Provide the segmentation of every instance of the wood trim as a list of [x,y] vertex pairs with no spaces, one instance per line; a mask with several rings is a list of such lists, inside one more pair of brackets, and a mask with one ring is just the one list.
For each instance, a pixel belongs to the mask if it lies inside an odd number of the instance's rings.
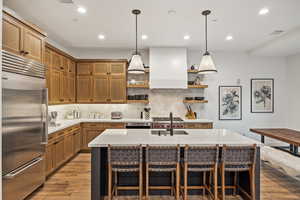
[[24,25],[30,28],[36,32],[44,36],[45,37],[47,37],[47,33],[45,32],[36,25],[29,22],[28,22],[19,16],[18,16],[8,9],[4,8],[3,11],[4,15],[2,16],[5,17],[5,15],[6,15],[15,19]]
[[75,62],[77,61],[76,58],[75,58],[72,56],[66,53],[62,50],[61,50],[58,48],[54,46],[47,42],[45,42],[45,47],[50,49],[56,52],[57,53],[58,53],[70,59]]
[[83,62],[124,62],[128,63],[128,60],[124,59],[78,59],[76,60],[78,63]]

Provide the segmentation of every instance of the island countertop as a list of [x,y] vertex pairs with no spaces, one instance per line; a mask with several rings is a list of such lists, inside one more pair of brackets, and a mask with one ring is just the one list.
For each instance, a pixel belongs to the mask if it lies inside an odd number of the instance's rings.
[[189,135],[160,136],[151,134],[151,129],[107,129],[100,135],[93,140],[87,145],[90,147],[107,147],[109,144],[114,145],[142,145],[144,146],[148,144],[151,145],[179,145],[183,146],[187,144],[190,145],[213,145],[217,144],[221,145],[250,145],[255,144],[259,145],[262,144],[258,141],[251,139],[231,130],[223,129],[184,129]]

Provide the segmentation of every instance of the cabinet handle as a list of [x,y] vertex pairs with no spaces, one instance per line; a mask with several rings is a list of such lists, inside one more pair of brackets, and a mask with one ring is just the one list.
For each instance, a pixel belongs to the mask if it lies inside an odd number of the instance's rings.
[[27,51],[24,52],[25,56],[26,55],[30,53]]
[[61,67],[59,68],[62,70],[65,68]]
[[26,52],[23,50],[21,50],[20,53],[23,54]]
[[112,99],[108,99],[106,100],[110,102],[111,100]]

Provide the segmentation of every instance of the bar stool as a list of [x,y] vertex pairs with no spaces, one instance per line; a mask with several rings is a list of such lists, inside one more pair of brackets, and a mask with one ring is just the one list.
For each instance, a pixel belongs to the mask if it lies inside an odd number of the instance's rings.
[[[217,171],[219,156],[219,145],[213,146],[192,146],[186,145],[184,153],[184,187],[183,185],[184,191],[184,200],[187,200],[188,196],[188,190],[203,189],[203,197],[205,194],[206,189],[213,199],[217,199],[218,195],[217,194],[218,190]],[[188,186],[188,172],[203,172],[203,186]],[[211,175],[213,175],[214,184],[213,193],[211,191],[211,187],[210,183]],[[206,173],[209,173],[209,185],[207,185],[206,178]]]
[[[256,159],[257,149],[256,145],[248,146],[228,146],[224,145],[222,149],[221,167],[221,176],[222,182],[221,186],[222,190],[222,200],[225,200],[226,193],[225,192],[226,188],[233,188],[234,190],[234,195],[236,195],[237,188],[238,189],[239,189],[245,194],[249,197],[249,199],[255,200],[255,171]],[[238,172],[245,172],[243,171],[248,171],[249,173],[250,187],[251,194],[249,194],[244,190],[240,187],[238,185],[237,180]],[[226,186],[225,183],[225,172],[234,172],[234,185],[232,186]]]
[[[118,190],[138,190],[139,192],[139,199],[142,200],[142,162],[143,156],[142,152],[142,147],[141,145],[137,146],[114,146],[108,145],[108,200],[112,200],[112,196],[117,195]],[[138,172],[139,174],[139,185],[137,186],[118,186],[117,179],[117,177],[118,173],[122,173],[123,172]],[[113,185],[113,175],[115,179]]]
[[[146,200],[150,199],[149,198],[149,190],[171,190],[171,195],[174,194],[174,189],[175,191],[175,200],[179,200],[179,194],[180,172],[179,164],[180,160],[180,148],[177,144],[177,146],[151,146],[147,145],[146,150]],[[149,186],[150,177],[149,176],[150,172],[167,172],[171,173],[171,178],[172,186]],[[176,184],[174,187],[174,173],[176,173]]]

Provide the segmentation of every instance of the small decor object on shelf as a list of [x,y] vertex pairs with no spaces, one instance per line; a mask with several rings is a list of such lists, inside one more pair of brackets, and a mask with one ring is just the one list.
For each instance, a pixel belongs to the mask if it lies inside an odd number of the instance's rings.
[[190,105],[185,107],[187,108],[187,112],[185,116],[187,119],[196,119],[196,117],[195,112],[193,112]]
[[219,120],[242,120],[242,87],[240,86],[219,86]]
[[274,79],[251,79],[251,112],[254,113],[274,113]]
[[202,83],[201,84],[201,80],[200,76],[197,76],[194,81],[194,85],[201,85]]
[[193,64],[190,68],[191,70],[195,70],[195,66]]

